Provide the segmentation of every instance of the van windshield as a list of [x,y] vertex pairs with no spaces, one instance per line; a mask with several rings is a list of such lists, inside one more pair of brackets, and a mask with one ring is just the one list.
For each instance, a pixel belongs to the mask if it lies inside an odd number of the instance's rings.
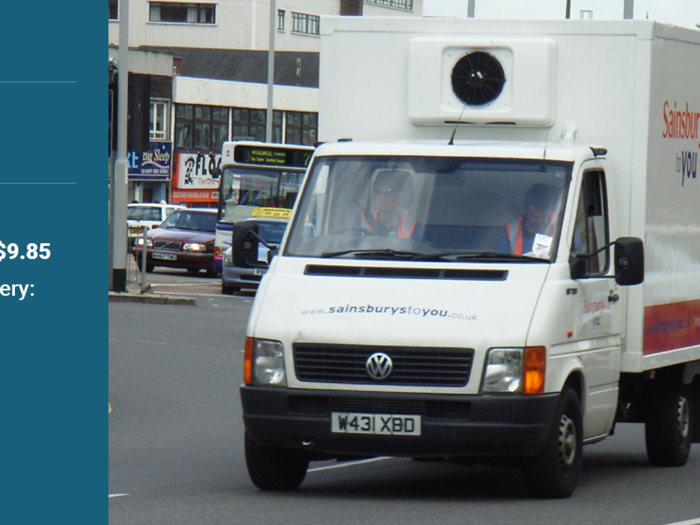
[[286,255],[315,257],[392,258],[444,261],[484,259],[532,262],[550,262],[556,254],[564,206],[571,176],[572,163],[511,159],[490,159],[455,157],[381,156],[341,156],[335,157],[317,157],[309,173],[285,250]]

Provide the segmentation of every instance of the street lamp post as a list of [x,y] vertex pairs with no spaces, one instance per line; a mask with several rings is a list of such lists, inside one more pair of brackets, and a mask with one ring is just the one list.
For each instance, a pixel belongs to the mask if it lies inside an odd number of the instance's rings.
[[273,101],[274,79],[275,49],[276,13],[276,0],[270,0],[269,29],[268,71],[267,84],[267,100],[266,123],[266,142],[272,142],[273,128]]

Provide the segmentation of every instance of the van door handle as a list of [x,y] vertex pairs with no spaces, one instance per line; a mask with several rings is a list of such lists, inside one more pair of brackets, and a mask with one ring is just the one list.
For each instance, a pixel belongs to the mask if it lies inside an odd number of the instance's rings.
[[613,303],[617,302],[620,298],[619,295],[611,291],[608,297],[608,301],[609,303]]

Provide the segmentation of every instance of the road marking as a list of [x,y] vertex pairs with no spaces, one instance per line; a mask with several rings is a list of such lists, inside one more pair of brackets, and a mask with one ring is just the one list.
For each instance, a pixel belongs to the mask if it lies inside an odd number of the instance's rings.
[[114,498],[121,497],[125,497],[130,495],[128,494],[124,494],[120,493],[118,494],[109,494],[109,499]]
[[[158,292],[164,295],[184,296],[188,297],[192,296],[197,297],[205,297],[218,298],[227,297],[220,294],[212,294],[192,293],[188,293],[166,292]],[[231,300],[235,297],[230,297]]]
[[698,519],[687,520],[689,521],[678,522],[667,524],[668,525],[700,525],[700,518],[696,518]]
[[193,282],[187,282],[165,283],[151,283],[151,287],[166,287],[189,286],[200,286],[208,284],[213,284],[217,282],[214,280],[208,280],[210,281],[191,283]]
[[[381,461],[392,459],[392,457],[377,457],[379,458],[374,458],[363,460],[354,461],[322,467],[307,470],[309,473],[314,472],[344,468]],[[671,525],[677,525],[675,524],[668,524]],[[678,524],[681,525],[686,525],[684,524]]]

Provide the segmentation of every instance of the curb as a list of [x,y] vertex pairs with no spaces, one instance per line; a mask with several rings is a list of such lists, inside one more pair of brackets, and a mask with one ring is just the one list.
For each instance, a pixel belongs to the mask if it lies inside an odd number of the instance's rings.
[[109,302],[126,302],[152,304],[181,305],[196,306],[196,299],[194,298],[177,296],[171,296],[152,294],[143,294],[121,293],[109,292]]

